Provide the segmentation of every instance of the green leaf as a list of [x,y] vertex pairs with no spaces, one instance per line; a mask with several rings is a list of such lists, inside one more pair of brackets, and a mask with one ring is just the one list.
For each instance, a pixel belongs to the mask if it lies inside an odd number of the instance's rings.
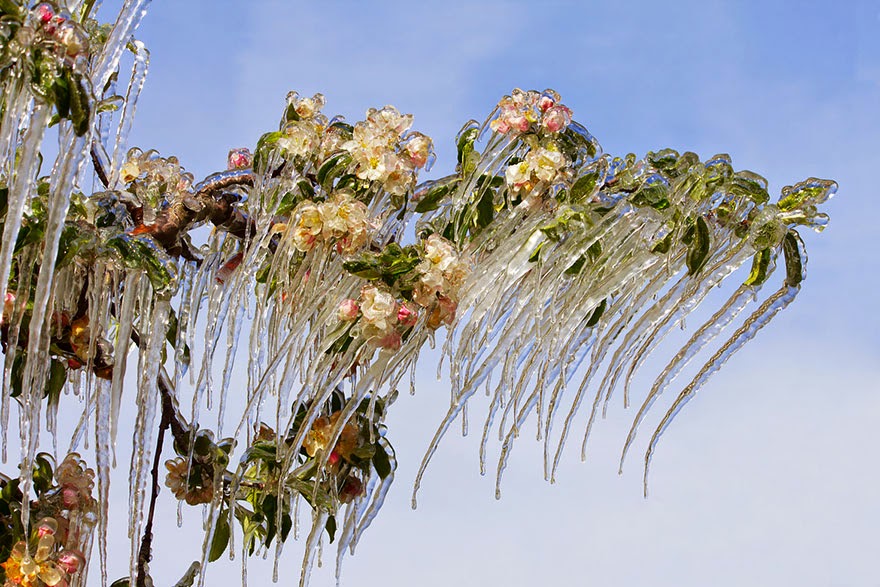
[[415,209],[416,213],[425,213],[437,209],[445,197],[449,194],[453,187],[457,185],[457,182],[453,182],[436,186],[426,191],[421,197],[416,204]]
[[587,257],[584,255],[582,255],[570,266],[565,270],[565,275],[577,275],[580,273],[587,261]]
[[267,165],[271,154],[276,147],[279,139],[284,135],[279,131],[265,133],[258,139],[253,158],[253,168],[256,173],[266,173],[265,165]]
[[326,522],[325,526],[331,545],[334,541],[337,527],[335,516],[329,515]]
[[88,130],[90,119],[90,97],[82,78],[80,74],[74,73],[70,79],[70,119],[73,125],[74,132],[78,136],[84,136]]
[[230,529],[228,521],[228,513],[222,509],[217,520],[217,525],[215,529],[208,557],[209,562],[213,562],[219,559],[225,550],[229,542],[230,536]]
[[536,248],[529,258],[528,261],[531,263],[535,263],[539,261],[542,248],[546,243],[548,241],[541,241]]
[[208,431],[200,431],[197,435],[193,447],[193,451],[196,455],[203,456],[208,456],[213,453],[214,445],[213,441]]
[[293,122],[300,121],[301,119],[300,115],[296,112],[294,103],[290,103],[285,110],[284,117],[285,122]]
[[275,444],[271,442],[258,442],[246,450],[241,459],[241,463],[253,462],[259,459],[273,466],[277,462],[276,449]]
[[7,502],[21,502],[23,495],[19,488],[20,480],[16,478],[5,483],[0,491],[0,498]]
[[192,587],[198,576],[201,566],[198,561],[193,561],[185,573],[177,583],[175,583],[173,587]]
[[110,587],[129,587],[130,583],[130,582],[129,578],[125,577],[127,578],[122,578],[118,579],[111,584]]
[[746,197],[759,205],[768,202],[770,198],[766,180],[762,177],[747,171],[741,171],[733,175],[725,185],[728,191],[732,194]]
[[61,390],[62,390],[66,381],[67,370],[63,362],[52,358],[51,363],[49,376],[44,394],[44,398],[48,398],[49,405],[56,405],[60,397]]
[[789,230],[786,234],[783,240],[783,249],[786,265],[786,275],[785,284],[791,287],[798,286],[805,277],[805,270],[804,257],[802,253],[804,246],[799,234],[793,230]]
[[23,376],[25,364],[25,353],[20,352],[15,354],[10,376],[11,397],[15,398],[20,396],[23,390]]
[[351,330],[356,322],[354,320],[341,336],[337,338],[327,350],[325,354],[340,354],[346,352],[355,338],[351,334]]
[[664,238],[658,241],[651,247],[651,253],[664,254],[668,253],[671,247],[673,239],[673,232],[669,231]]
[[782,196],[777,205],[780,210],[787,211],[797,208],[802,208],[806,206],[817,206],[823,203],[835,193],[837,189],[837,185],[834,181],[811,178],[792,186],[785,186],[782,191]]
[[754,255],[751,269],[749,275],[744,284],[748,286],[761,286],[767,279],[772,269],[773,255],[773,250],[770,248],[765,248]]
[[0,14],[12,16],[17,20],[23,19],[23,12],[22,8],[17,3],[12,0],[0,0]]
[[592,195],[596,187],[600,175],[599,172],[591,172],[582,176],[572,185],[569,196],[570,203],[579,203],[586,198]]
[[668,198],[668,187],[663,180],[658,179],[654,181],[649,180],[643,183],[631,197],[631,202],[637,206],[649,206],[657,210],[666,210],[670,205]]
[[124,103],[124,98],[118,95],[114,95],[97,102],[95,109],[96,113],[98,114],[117,111]]
[[360,447],[359,447],[352,452],[351,455],[354,459],[361,461],[368,462],[372,459],[377,449],[377,445],[373,444],[366,444]]
[[326,159],[319,169],[316,176],[318,183],[328,191],[330,190],[333,179],[341,175],[348,167],[352,160],[351,154],[346,151],[340,151]]
[[557,139],[560,150],[572,161],[576,161],[584,158],[583,155],[587,157],[594,157],[597,152],[596,144],[590,140],[588,131],[583,127],[575,122],[573,122],[560,133],[558,135]]
[[655,152],[648,152],[646,158],[653,168],[674,177],[678,175],[676,168],[680,156],[678,152],[673,149],[668,148]]
[[376,449],[372,459],[373,465],[377,473],[381,479],[385,479],[390,475],[392,470],[389,455],[386,453],[384,448],[377,442],[375,445]]
[[494,192],[490,189],[486,189],[477,203],[477,213],[476,224],[481,228],[485,228],[491,223],[494,218],[495,213],[494,202]]
[[598,323],[605,311],[607,307],[607,297],[598,305],[595,308],[591,313],[587,321],[586,326],[589,327],[594,327]]
[[93,234],[88,226],[83,226],[69,223],[63,228],[58,249],[59,251],[55,266],[56,270],[65,266],[72,262],[77,255],[84,249],[88,248],[93,242]]
[[55,105],[60,118],[68,118],[70,113],[71,99],[71,88],[69,71],[65,70],[62,75],[57,76],[52,84],[53,96]]
[[476,159],[474,146],[479,134],[479,127],[475,126],[471,126],[459,134],[457,144],[457,169],[463,176],[472,173],[476,166]]
[[686,259],[686,263],[689,271],[689,275],[695,275],[702,269],[709,257],[710,245],[710,231],[708,225],[702,216],[698,216],[695,225],[695,229],[689,244]]
[[365,279],[372,280],[380,278],[382,274],[375,259],[365,255],[358,259],[344,262],[343,266],[348,272]]
[[37,495],[41,495],[53,487],[53,470],[49,455],[46,453],[39,453],[34,460],[33,473],[33,486]]
[[115,251],[121,261],[126,267],[144,270],[151,282],[155,291],[160,294],[167,293],[176,277],[177,266],[160,248],[150,236],[132,236],[128,234],[122,234],[111,238],[105,243],[108,248]]

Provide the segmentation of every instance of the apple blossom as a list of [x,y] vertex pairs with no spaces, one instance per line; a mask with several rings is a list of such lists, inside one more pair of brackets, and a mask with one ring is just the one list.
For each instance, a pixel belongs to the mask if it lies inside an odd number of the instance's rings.
[[347,322],[355,320],[357,318],[359,311],[359,307],[355,299],[346,299],[341,302],[337,312],[338,320]]

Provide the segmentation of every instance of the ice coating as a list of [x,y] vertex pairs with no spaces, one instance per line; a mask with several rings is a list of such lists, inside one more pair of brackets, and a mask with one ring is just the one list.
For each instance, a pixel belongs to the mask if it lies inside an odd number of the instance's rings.
[[[404,375],[413,379],[421,348],[445,330],[443,353],[451,381],[451,400],[416,476],[412,503],[433,454],[460,414],[465,434],[469,399],[482,390],[491,399],[481,428],[480,467],[484,472],[497,434],[496,495],[515,442],[533,417],[544,454],[543,475],[552,482],[585,397],[594,392],[581,454],[601,406],[604,415],[615,389],[623,388],[624,403],[640,401],[620,462],[634,443],[638,426],[662,392],[741,312],[772,274],[778,254],[786,256],[786,281],[714,354],[674,401],[650,440],[645,467],[672,418],[727,359],[795,298],[806,260],[796,227],[821,228],[827,219],[815,209],[836,191],[833,182],[811,179],[786,189],[777,203],[770,203],[763,177],[735,170],[725,154],[702,161],[694,154],[671,151],[615,157],[606,154],[555,92],[512,92],[483,123],[469,122],[457,136],[458,167],[445,178],[418,183],[418,173],[434,158],[430,139],[412,129],[413,119],[390,106],[370,110],[355,124],[323,115],[324,96],[288,96],[279,130],[264,134],[253,150],[233,149],[228,168],[195,183],[176,157],[129,147],[127,141],[150,60],[146,48],[135,40],[128,85],[119,112],[62,121],[60,137],[66,146],[48,181],[33,177],[51,106],[31,97],[18,69],[4,86],[0,176],[9,190],[0,260],[6,349],[2,411],[4,446],[13,393],[18,396],[23,490],[27,497],[40,445],[44,389],[49,432],[55,433],[64,386],[87,397],[72,444],[93,442],[98,501],[96,521],[103,585],[106,577],[107,504],[123,406],[137,405],[129,467],[131,582],[143,585],[145,568],[140,559],[151,499],[150,485],[157,440],[167,433],[178,457],[167,462],[166,485],[179,501],[208,508],[198,583],[205,584],[207,563],[239,547],[244,579],[250,552],[279,559],[289,531],[296,539],[301,516],[309,521],[299,581],[306,585],[326,532],[335,539],[337,572],[380,510],[393,480],[397,463],[386,415]],[[73,67],[92,106],[118,66],[147,1],[127,1],[87,72],[81,60]],[[671,358],[641,402],[632,382],[648,356],[666,352],[663,339],[727,282],[740,286]],[[137,390],[123,390],[130,351],[137,354]],[[84,176],[94,172],[105,186],[98,193],[83,193]],[[237,534],[241,519],[259,525],[261,533]],[[242,411],[230,413],[232,389],[241,389]],[[19,235],[41,229],[33,243]]]

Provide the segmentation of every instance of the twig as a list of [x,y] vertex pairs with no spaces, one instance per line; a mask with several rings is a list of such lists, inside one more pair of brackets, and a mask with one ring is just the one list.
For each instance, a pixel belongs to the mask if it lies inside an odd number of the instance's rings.
[[[182,447],[188,447],[190,442],[191,432],[189,425],[180,413],[174,393],[173,386],[164,366],[160,366],[158,377],[158,389],[160,393],[162,408],[162,417],[164,418],[167,414],[169,418],[169,427],[176,442]],[[132,342],[140,348],[142,339],[138,331],[132,330],[130,335]]]
[[[160,366],[157,382],[161,400],[161,417],[151,475],[152,486],[147,520],[140,546],[137,566],[136,587],[149,587],[147,583],[147,566],[152,557],[152,530],[156,500],[160,491],[159,478],[159,465],[161,461],[165,432],[170,429],[173,437],[179,446],[188,447],[191,440],[191,433],[188,425],[179,412],[172,385],[164,366]],[[132,330],[131,339],[140,348],[142,340],[138,332]]]
[[136,583],[136,587],[148,587],[147,582],[148,573],[147,566],[152,557],[152,531],[156,502],[159,492],[159,465],[161,461],[165,432],[171,425],[174,416],[166,407],[167,403],[163,400],[163,406],[156,448],[151,472],[152,486],[147,520],[138,556]]

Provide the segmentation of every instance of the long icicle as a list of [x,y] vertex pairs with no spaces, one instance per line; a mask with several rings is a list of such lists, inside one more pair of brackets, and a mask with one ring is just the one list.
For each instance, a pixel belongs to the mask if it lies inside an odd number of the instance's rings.
[[763,303],[713,356],[687,386],[682,391],[668,410],[654,432],[652,436],[645,454],[645,462],[643,482],[645,497],[648,491],[648,476],[652,457],[657,444],[665,431],[679,412],[699,390],[706,381],[721,368],[724,363],[750,340],[780,312],[792,302],[800,291],[800,284],[806,276],[806,263],[807,259],[803,242],[794,230],[790,230],[784,238],[783,249],[785,253],[787,274],[783,286]]

